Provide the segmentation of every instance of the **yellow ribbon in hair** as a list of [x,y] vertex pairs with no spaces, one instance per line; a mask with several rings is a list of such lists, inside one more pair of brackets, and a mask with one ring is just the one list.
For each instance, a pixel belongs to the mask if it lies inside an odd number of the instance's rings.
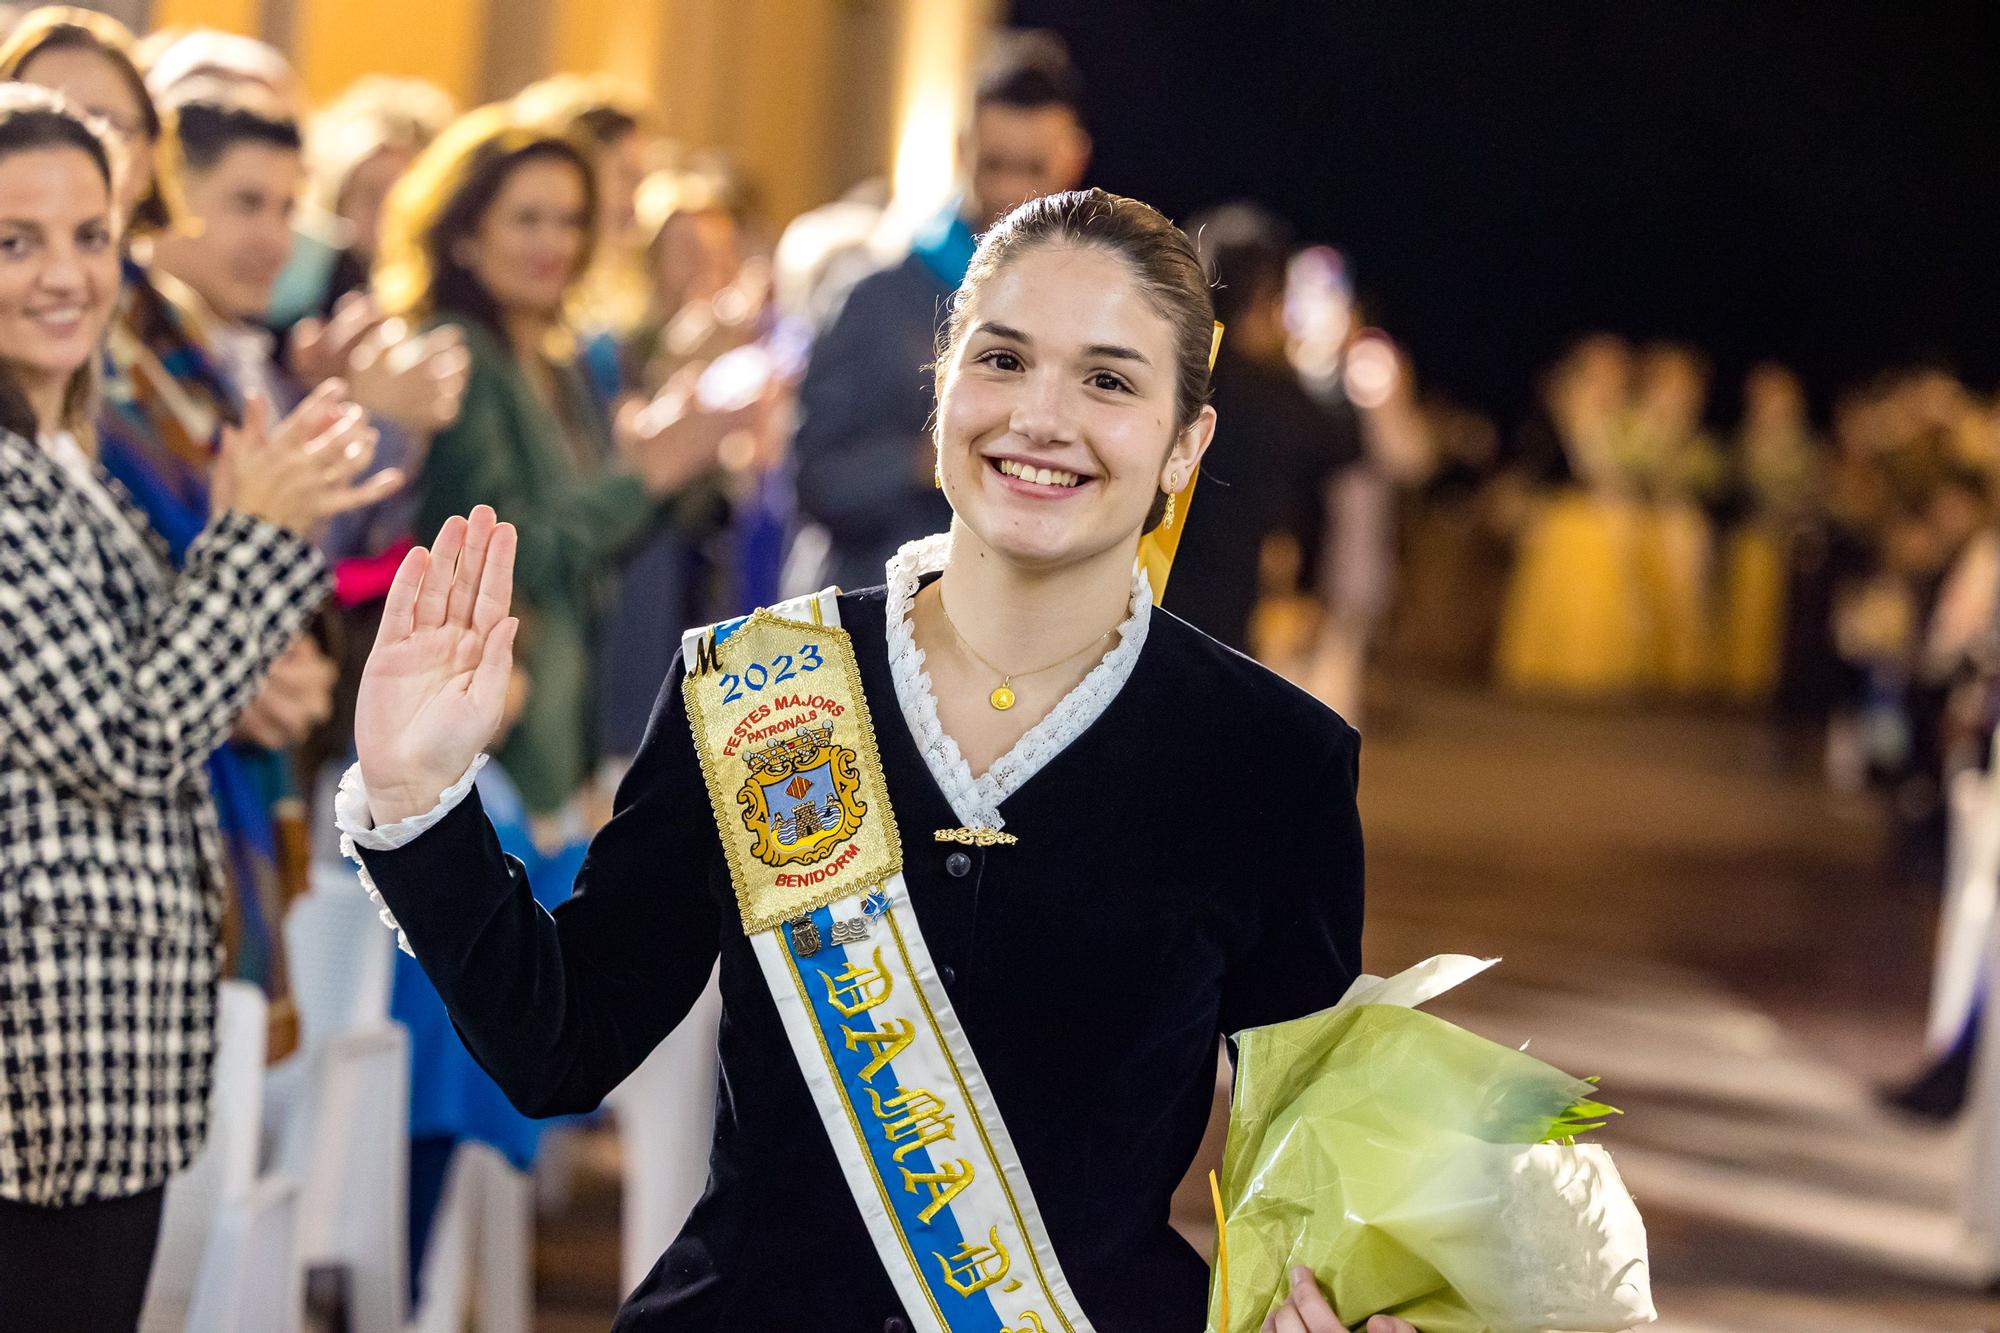
[[[1137,560],[1147,574],[1155,606],[1161,604],[1180,540],[1185,528],[1199,474],[1198,466],[1190,473],[1186,486],[1176,495],[1171,523],[1162,523],[1140,537]],[[1214,322],[1208,368],[1213,372],[1225,328],[1218,320]]]

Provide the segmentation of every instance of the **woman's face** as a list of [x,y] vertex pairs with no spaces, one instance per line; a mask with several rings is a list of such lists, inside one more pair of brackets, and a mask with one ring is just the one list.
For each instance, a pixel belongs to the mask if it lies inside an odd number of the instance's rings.
[[99,51],[79,47],[48,50],[34,56],[18,73],[19,80],[60,91],[75,105],[106,122],[122,141],[128,159],[118,198],[121,216],[126,217],[151,188],[153,182],[155,141],[146,132],[146,109],[116,61]]
[[0,159],[0,361],[35,402],[41,389],[60,393],[72,375],[94,355],[108,323],[118,285],[119,265],[112,197],[95,161],[79,147],[48,147],[17,152]]
[[417,157],[413,149],[400,145],[383,145],[368,156],[351,171],[336,200],[336,212],[351,228],[352,241],[364,257],[372,260],[377,252],[382,215],[389,192]]
[[1657,351],[1647,357],[1641,366],[1637,395],[1639,408],[1659,426],[1675,434],[1690,434],[1699,428],[1706,397],[1706,377],[1699,364],[1685,353],[1675,349]]
[[1622,345],[1607,339],[1591,338],[1575,347],[1552,379],[1550,398],[1551,412],[1566,425],[1584,423],[1605,424],[1626,409],[1631,379],[1630,357]]
[[966,332],[946,369],[939,407],[938,439],[945,489],[956,515],[988,549],[1029,569],[1048,570],[1083,562],[1118,547],[1132,548],[1160,491],[1182,488],[1213,432],[1214,412],[1206,408],[1188,429],[1176,430],[1177,359],[1173,326],[1146,299],[1125,261],[1097,247],[1045,246],[1023,254],[983,281],[966,315]]
[[586,248],[588,196],[583,175],[574,163],[556,157],[534,157],[515,165],[471,236],[460,242],[455,258],[468,269],[503,311],[549,317],[559,314],[568,288],[577,276]]

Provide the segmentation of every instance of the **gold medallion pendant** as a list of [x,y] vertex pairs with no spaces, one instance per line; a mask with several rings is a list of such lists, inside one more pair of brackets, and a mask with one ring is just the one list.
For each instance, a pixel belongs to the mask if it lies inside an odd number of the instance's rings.
[[997,711],[1006,712],[1015,706],[1018,697],[1011,687],[1011,674],[1022,674],[1024,678],[1055,669],[1108,639],[1119,628],[1115,625],[1083,648],[1075,650],[1055,662],[1029,671],[1010,673],[1003,672],[984,657],[960,634],[945,605],[940,582],[937,586],[937,604],[945,622],[957,642],[971,657],[988,670],[1002,677],[1001,681],[989,694],[989,705]]

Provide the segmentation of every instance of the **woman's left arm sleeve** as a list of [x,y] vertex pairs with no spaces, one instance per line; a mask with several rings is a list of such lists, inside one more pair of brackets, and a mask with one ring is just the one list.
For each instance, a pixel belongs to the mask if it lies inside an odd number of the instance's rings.
[[[478,796],[463,779],[433,823],[394,847],[374,847],[349,831],[368,876],[447,1008],[467,1048],[523,1114],[539,1117],[592,1110],[683,1020],[708,982],[723,936],[722,907],[707,881],[717,834],[683,701],[681,664],[676,657],[640,752],[618,791],[614,816],[593,838],[578,867],[573,893],[551,913],[537,903],[522,862],[504,853]],[[366,818],[365,798],[343,818]]]
[[[1359,734],[1342,722],[1341,730],[1317,780],[1295,788],[1286,783],[1287,797],[1301,791],[1312,794],[1311,804],[1270,812],[1265,855],[1250,860],[1258,880],[1245,888],[1257,901],[1257,924],[1246,950],[1232,960],[1223,990],[1219,1024],[1224,1035],[1309,1014],[1334,1005],[1359,973],[1364,896],[1364,852],[1358,805]],[[1311,819],[1297,818],[1309,809]]]
[[144,624],[131,629],[96,585],[72,566],[78,557],[46,508],[0,497],[0,752],[9,764],[41,775],[79,798],[106,806],[159,801],[177,789],[220,745],[279,654],[292,642],[327,594],[325,560],[297,534],[237,511],[218,514],[192,544],[180,576],[147,607]]

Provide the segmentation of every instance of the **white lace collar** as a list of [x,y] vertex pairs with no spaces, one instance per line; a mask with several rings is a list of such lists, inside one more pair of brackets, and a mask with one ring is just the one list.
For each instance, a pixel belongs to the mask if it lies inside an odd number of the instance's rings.
[[891,676],[904,719],[935,781],[964,827],[1003,828],[999,806],[1092,724],[1118,694],[1132,673],[1148,633],[1152,606],[1151,588],[1143,569],[1135,568],[1129,615],[1118,628],[1118,640],[1091,671],[1041,720],[983,775],[975,778],[955,741],[942,730],[930,677],[924,670],[924,654],[915,641],[909,614],[923,575],[942,570],[951,548],[949,532],[906,543],[887,564],[886,637]]

